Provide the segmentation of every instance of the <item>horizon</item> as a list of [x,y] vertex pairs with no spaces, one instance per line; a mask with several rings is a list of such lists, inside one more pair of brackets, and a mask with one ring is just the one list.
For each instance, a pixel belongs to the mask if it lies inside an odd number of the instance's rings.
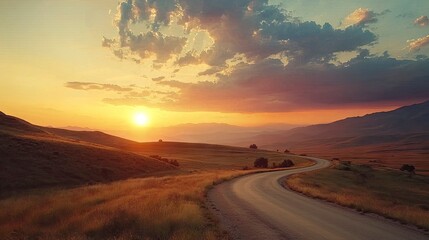
[[[1,61],[4,76],[0,84],[0,99],[3,111],[8,114],[21,117],[37,125],[58,127],[71,126],[102,130],[135,140],[149,130],[190,123],[222,123],[245,127],[253,127],[271,124],[309,125],[332,122],[349,117],[390,110],[429,99],[429,84],[423,78],[429,75],[429,46],[428,24],[425,9],[429,8],[428,1],[416,1],[410,4],[399,1],[319,1],[312,1],[313,6],[295,0],[250,2],[235,5],[230,3],[210,4],[200,14],[184,0],[179,7],[167,1],[164,6],[155,4],[144,6],[132,1],[94,1],[88,2],[37,0],[30,3],[7,1],[0,3],[1,25],[4,30]],[[217,26],[216,21],[223,21],[223,26]],[[288,25],[290,30],[280,30]]]

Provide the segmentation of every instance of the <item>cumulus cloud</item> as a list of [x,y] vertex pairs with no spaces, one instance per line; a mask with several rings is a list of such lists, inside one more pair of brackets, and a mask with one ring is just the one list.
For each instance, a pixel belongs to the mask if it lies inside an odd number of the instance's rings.
[[409,50],[412,51],[418,51],[422,48],[428,45],[429,45],[429,35],[427,35],[427,36],[416,39],[409,40],[407,41]]
[[[271,5],[265,0],[219,0],[215,1],[209,0],[196,1],[192,0],[170,0],[158,1],[136,0],[125,0],[118,5],[115,23],[118,30],[118,39],[103,39],[103,45],[123,49],[121,53],[134,54],[145,60],[155,56],[157,62],[166,62],[171,59],[179,66],[203,63],[213,67],[226,67],[226,62],[232,59],[237,55],[243,55],[250,61],[261,61],[272,55],[278,54],[287,56],[289,63],[304,64],[311,62],[329,62],[336,52],[347,51],[353,51],[361,47],[373,43],[377,38],[372,32],[362,29],[361,25],[351,26],[346,29],[335,29],[329,24],[319,25],[314,22],[302,22],[290,16],[282,9],[277,6]],[[205,31],[213,42],[212,46],[199,52],[184,47],[189,40],[189,33],[193,31]],[[184,34],[169,34],[162,29],[173,25],[183,28]],[[146,26],[147,32],[136,34],[131,30],[131,26],[138,24]],[[372,17],[363,21],[368,22],[373,21]],[[121,58],[125,57],[121,54],[113,53]]]
[[87,82],[67,82],[65,85],[66,87],[78,90],[102,90],[120,92],[128,92],[133,90],[133,88],[131,87],[124,87],[114,84],[106,84]]
[[427,16],[422,16],[418,17],[416,20],[415,18],[414,24],[422,27],[429,25],[429,20]]

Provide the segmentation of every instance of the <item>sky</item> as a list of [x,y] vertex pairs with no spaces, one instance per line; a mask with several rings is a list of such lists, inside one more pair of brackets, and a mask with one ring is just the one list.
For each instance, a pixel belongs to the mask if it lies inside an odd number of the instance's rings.
[[122,1],[46,0],[16,1],[4,0],[0,2],[0,26],[2,30],[0,37],[0,111],[20,117],[39,125],[60,127],[75,126],[132,133],[145,130],[135,124],[134,117],[137,113],[144,113],[150,121],[144,128],[169,126],[178,124],[218,122],[244,126],[252,126],[273,123],[304,124],[325,123],[346,117],[387,110],[429,99],[429,0],[404,1],[400,0],[278,0],[274,1],[256,0],[126,0]]

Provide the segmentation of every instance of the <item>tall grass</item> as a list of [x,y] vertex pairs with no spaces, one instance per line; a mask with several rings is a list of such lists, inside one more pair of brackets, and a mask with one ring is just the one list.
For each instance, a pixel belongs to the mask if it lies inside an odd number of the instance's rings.
[[319,171],[295,175],[291,177],[287,180],[287,184],[291,189],[302,193],[306,195],[322,199],[359,210],[359,211],[376,213],[386,217],[398,220],[404,223],[409,223],[425,229],[429,229],[429,177],[416,175],[412,179],[403,173],[390,170],[375,170],[367,167],[353,166],[352,164],[350,171],[346,171],[336,168],[324,169]]
[[204,207],[205,193],[208,187],[223,180],[242,173],[238,171],[216,171],[177,176],[157,177],[128,180],[106,184],[95,185],[66,190],[61,190],[45,194],[14,197],[0,201],[0,239],[134,239],[218,239],[222,237],[216,228],[216,224],[211,223],[206,216],[207,212]]

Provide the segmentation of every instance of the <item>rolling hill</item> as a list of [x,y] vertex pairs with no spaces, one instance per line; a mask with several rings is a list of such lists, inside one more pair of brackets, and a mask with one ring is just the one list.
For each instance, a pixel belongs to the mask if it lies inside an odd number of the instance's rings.
[[295,152],[303,152],[320,156],[341,157],[354,160],[365,163],[369,163],[397,168],[402,164],[408,163],[415,164],[419,172],[429,174],[429,101],[418,104],[402,107],[392,111],[369,114],[361,117],[353,117],[327,124],[322,124],[298,128],[269,135],[259,135],[250,140],[256,142],[265,148],[270,149],[287,148]]
[[[1,113],[0,118],[0,189],[2,194],[9,192],[35,188],[61,186],[71,186],[99,182],[106,182],[128,178],[146,176],[157,172],[170,171],[175,171],[176,167],[161,161],[127,151],[112,147],[131,142],[123,139],[106,136],[101,133],[83,133],[80,138],[68,138],[72,133],[55,135],[62,130],[49,129],[33,125],[21,119]],[[94,139],[103,139],[97,142],[89,142]],[[107,144],[107,140],[111,140],[112,144]],[[99,143],[106,143],[105,146]]]
[[[223,170],[240,169],[246,166],[251,166],[256,158],[263,156],[269,158],[271,162],[279,163],[286,158],[292,159],[297,166],[310,163],[309,161],[295,156],[287,156],[281,152],[277,152],[211,144],[175,142],[151,142],[141,143],[114,136],[98,131],[79,131],[37,126],[18,118],[1,113],[0,118],[0,188],[2,195],[10,192],[36,188],[74,186],[102,182],[109,182],[123,179],[192,171],[197,170]],[[159,159],[179,160],[180,170],[175,166]]]

